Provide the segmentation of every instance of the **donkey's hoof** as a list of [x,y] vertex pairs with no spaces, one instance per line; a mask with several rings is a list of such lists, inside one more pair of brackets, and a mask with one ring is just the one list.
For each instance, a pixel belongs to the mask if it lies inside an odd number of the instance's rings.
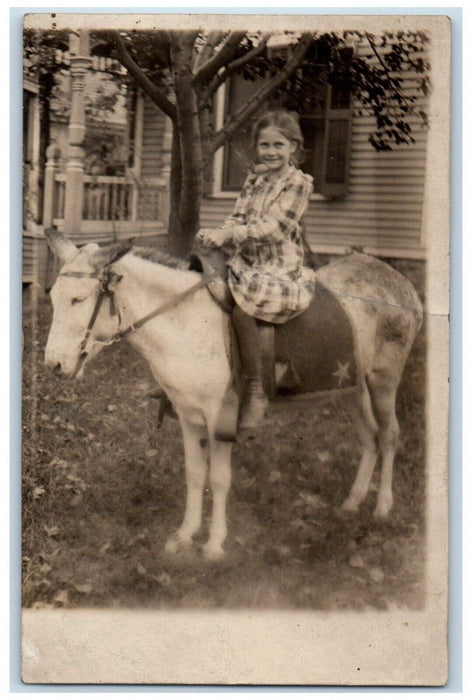
[[359,506],[350,502],[347,498],[341,505],[341,506],[335,509],[336,514],[341,517],[348,518],[356,517],[359,512]]
[[192,545],[192,540],[190,539],[182,538],[177,532],[168,539],[165,545],[165,552],[171,554],[175,554],[180,551],[184,550],[188,550]]
[[381,523],[387,522],[389,518],[390,509],[376,508],[373,513],[373,518],[376,522]]
[[216,562],[221,561],[224,557],[224,551],[222,546],[215,546],[207,544],[202,547],[205,560],[212,562]]

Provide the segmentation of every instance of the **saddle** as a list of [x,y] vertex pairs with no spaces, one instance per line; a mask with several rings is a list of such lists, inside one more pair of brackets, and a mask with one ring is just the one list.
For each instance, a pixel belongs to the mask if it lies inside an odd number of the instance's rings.
[[[359,390],[357,353],[351,322],[341,303],[333,293],[317,281],[314,297],[309,307],[299,315],[283,324],[271,324],[257,320],[260,338],[263,367],[263,382],[266,395],[272,400],[293,400],[297,398],[306,400],[332,394],[347,393]],[[189,257],[189,267],[209,277],[208,288],[215,299],[225,311],[230,312],[234,304],[227,282],[227,269],[223,252],[198,246]],[[240,392],[242,380],[238,375],[240,364],[235,338],[231,340],[231,360],[234,368],[236,391]]]

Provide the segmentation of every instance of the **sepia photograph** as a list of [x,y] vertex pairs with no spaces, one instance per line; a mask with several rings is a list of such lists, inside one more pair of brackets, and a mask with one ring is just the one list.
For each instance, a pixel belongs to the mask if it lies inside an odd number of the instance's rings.
[[22,303],[22,681],[28,684],[105,684],[441,686],[447,682],[448,490],[450,19],[440,15],[321,15],[77,14],[40,12],[23,16]]

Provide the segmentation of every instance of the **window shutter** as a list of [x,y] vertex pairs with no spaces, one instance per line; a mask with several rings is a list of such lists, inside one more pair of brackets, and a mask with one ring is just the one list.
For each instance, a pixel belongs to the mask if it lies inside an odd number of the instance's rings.
[[325,136],[323,153],[322,174],[320,191],[324,197],[341,197],[347,194],[350,156],[351,126],[351,118],[352,114],[350,94],[347,90],[337,86],[328,85],[327,105],[325,120]]

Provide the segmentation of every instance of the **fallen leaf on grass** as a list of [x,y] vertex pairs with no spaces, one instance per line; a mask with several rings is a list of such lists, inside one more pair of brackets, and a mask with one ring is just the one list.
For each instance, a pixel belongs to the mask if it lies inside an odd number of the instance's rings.
[[107,411],[109,412],[113,412],[116,411],[117,406],[113,404],[109,404],[107,407]]
[[135,387],[139,392],[144,392],[148,390],[149,390],[150,386],[149,382],[145,381],[137,381]]
[[54,609],[54,607],[52,604],[44,602],[45,601],[35,601],[31,607],[35,610],[50,609]]
[[377,567],[374,567],[369,570],[369,575],[371,579],[377,583],[381,583],[385,580],[385,576],[382,570]]
[[349,565],[355,568],[364,568],[365,564],[363,557],[359,554],[356,554],[349,558]]
[[321,508],[326,508],[328,507],[321,497],[304,491],[301,491],[299,494],[300,498],[305,505],[308,505],[316,509]]
[[150,449],[145,452],[145,456],[148,458],[150,458],[154,457],[158,454],[158,450],[156,449]]
[[53,601],[60,604],[67,605],[69,601],[69,595],[68,590],[61,590],[54,596]]
[[165,586],[169,586],[171,582],[171,578],[169,574],[167,572],[163,572],[157,576],[156,579],[160,585]]
[[270,472],[269,477],[269,481],[271,482],[275,482],[280,480],[281,479],[281,475],[280,471],[276,470],[274,470]]
[[283,557],[285,557],[289,555],[291,551],[290,547],[286,545],[280,545],[275,547],[276,551]]
[[84,584],[74,584],[74,587],[76,591],[82,594],[88,594],[92,592],[93,588],[91,584],[86,583]]
[[44,487],[39,486],[41,487],[38,487],[34,488],[33,493],[33,498],[36,500],[42,495],[46,492],[44,488]]
[[58,527],[54,525],[54,526],[49,527],[46,525],[44,525],[44,529],[49,537],[53,537],[57,535],[59,532],[60,531]]
[[66,469],[70,466],[68,462],[66,460],[57,458],[55,456],[48,465],[48,468],[52,468],[54,467],[62,469]]
[[307,527],[306,523],[300,518],[295,518],[289,522],[289,526],[293,528],[298,528],[303,529]]

